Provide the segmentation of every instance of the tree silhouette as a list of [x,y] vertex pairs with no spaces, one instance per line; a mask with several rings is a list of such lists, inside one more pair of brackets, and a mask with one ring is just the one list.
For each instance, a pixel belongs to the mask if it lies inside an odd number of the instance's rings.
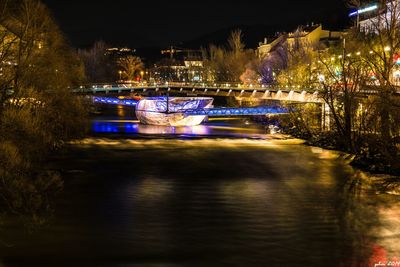
[[142,70],[144,66],[140,58],[136,56],[128,55],[130,56],[123,57],[118,60],[118,65],[122,70],[123,76],[128,80],[134,80],[138,72]]
[[347,7],[352,8],[359,8],[361,4],[361,1],[359,0],[344,0],[345,3]]

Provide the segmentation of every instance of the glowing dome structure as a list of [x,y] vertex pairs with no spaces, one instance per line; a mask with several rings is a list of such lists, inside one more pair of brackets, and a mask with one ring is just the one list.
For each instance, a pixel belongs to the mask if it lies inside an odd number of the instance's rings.
[[207,97],[153,97],[151,98],[146,98],[139,101],[136,106],[136,115],[142,124],[169,126],[195,126],[201,124],[207,115],[189,115],[185,113],[185,111],[212,108],[213,98]]

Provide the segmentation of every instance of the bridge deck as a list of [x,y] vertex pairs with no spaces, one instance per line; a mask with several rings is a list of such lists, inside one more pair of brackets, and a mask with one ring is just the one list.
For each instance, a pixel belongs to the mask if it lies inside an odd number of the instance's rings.
[[188,115],[205,115],[210,117],[214,117],[237,116],[254,116],[258,115],[279,114],[283,114],[288,113],[287,109],[280,107],[258,106],[260,107],[248,107],[228,108],[222,107],[205,109],[191,110],[183,112]]
[[[298,86],[290,86],[280,87],[274,86],[252,85],[246,86],[238,84],[215,84],[197,83],[193,84],[183,83],[177,83],[156,84],[100,84],[94,85],[89,88],[81,88],[73,90],[76,93],[88,94],[107,93],[130,93],[134,92],[142,95],[146,95],[154,93],[173,93],[184,94],[192,96],[215,96],[258,99],[295,102],[316,103],[324,103],[321,93],[321,88],[305,88]],[[358,92],[363,96],[378,94],[379,90],[373,86],[368,86]],[[397,94],[400,95],[400,90],[398,87]]]
[[[227,107],[219,107],[203,109],[185,110],[183,112],[184,114],[194,116],[205,116],[214,117],[237,116],[254,116],[258,115],[279,114],[283,114],[288,112],[288,110],[281,107],[261,106],[259,107],[239,107],[235,108]],[[121,99],[117,98],[101,97],[93,97],[93,102],[98,103],[112,105],[132,106],[136,106],[138,101],[134,100]]]
[[141,95],[146,95],[154,93],[171,93],[184,94],[192,96],[213,96],[228,97],[265,99],[283,101],[302,102],[321,103],[322,100],[318,94],[318,90],[295,87],[279,88],[268,86],[250,86],[222,84],[217,85],[198,84],[172,83],[171,84],[153,85],[133,85],[131,86],[118,84],[116,85],[95,85],[90,88],[83,88],[75,89],[74,92],[86,94],[111,93],[137,93]]

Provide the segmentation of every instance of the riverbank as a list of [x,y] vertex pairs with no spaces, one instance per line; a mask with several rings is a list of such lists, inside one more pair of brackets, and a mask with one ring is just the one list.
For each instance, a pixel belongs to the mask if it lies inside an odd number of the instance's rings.
[[393,151],[391,156],[387,157],[381,152],[382,148],[378,144],[366,146],[362,148],[360,154],[350,154],[347,152],[343,151],[342,147],[336,141],[336,137],[331,133],[326,133],[315,136],[309,136],[299,133],[292,129],[284,129],[285,133],[297,138],[304,140],[304,145],[319,147],[325,149],[339,151],[345,154],[345,158],[350,165],[362,171],[372,174],[369,178],[369,181],[375,189],[376,193],[385,193],[389,194],[400,195],[400,165],[392,159],[400,158],[399,150]]
[[[393,151],[389,155],[385,156],[385,154],[382,150],[377,144],[373,145],[366,145],[366,143],[359,153],[352,155],[352,159],[350,162],[350,166],[356,167],[362,170],[375,174],[383,174],[396,176],[400,176],[400,168],[393,159],[394,158],[393,154],[398,154],[398,151]],[[306,140],[305,144],[315,146],[321,147],[326,149],[330,149],[337,150],[344,152],[341,146],[335,142],[335,138],[331,134],[322,134],[318,136],[315,136]]]

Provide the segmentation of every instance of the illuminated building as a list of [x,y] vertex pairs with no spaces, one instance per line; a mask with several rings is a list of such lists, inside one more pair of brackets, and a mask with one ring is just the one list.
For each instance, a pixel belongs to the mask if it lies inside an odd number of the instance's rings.
[[151,71],[151,76],[155,82],[160,82],[191,82],[189,83],[198,82],[204,82],[207,80],[204,69],[204,66],[200,50],[196,50],[172,47],[169,48],[169,49],[161,51],[161,54],[169,56],[164,58],[154,65]]
[[256,52],[259,58],[265,58],[276,46],[281,45],[285,40],[285,36],[283,35],[279,35],[279,36],[274,38],[270,43],[268,40],[268,38],[266,38],[265,37],[264,42],[260,42]]
[[135,55],[136,51],[136,49],[129,48],[125,47],[121,48],[117,47],[112,47],[114,48],[107,48],[105,52],[106,55],[116,59],[119,58],[131,55]]
[[344,32],[324,30],[321,24],[316,24],[318,25],[314,25],[307,27],[303,28],[299,28],[294,32],[288,34],[287,41],[289,47],[293,47],[297,41],[304,45],[315,46],[322,42],[335,40],[339,40],[344,36]]
[[388,1],[386,5],[373,4],[350,13],[348,17],[352,17],[356,19],[356,24],[361,31],[370,32],[376,32],[380,27],[384,28],[390,25],[386,24],[390,23],[393,12],[397,9],[398,13],[400,10],[398,3],[395,1]]
[[[387,32],[395,32],[398,26],[394,24],[399,24],[400,20],[400,3],[396,0],[389,0],[384,3],[375,3],[364,7],[349,14],[349,16],[355,18],[356,22],[356,25],[361,32],[378,35],[381,40],[385,40],[385,36],[382,39],[382,35],[393,35]],[[389,77],[390,82],[396,86],[400,86],[400,51],[398,51],[396,45],[393,47],[388,46],[390,43],[387,39],[388,45],[381,44],[381,49],[383,49],[384,53],[393,57],[394,66]],[[393,37],[397,39],[397,33],[394,33]],[[375,80],[375,84],[379,84],[379,81]],[[394,51],[390,50],[394,49]]]
[[265,38],[264,42],[259,44],[257,51],[258,56],[262,59],[269,55],[270,52],[274,50],[277,46],[285,44],[289,47],[292,47],[296,44],[302,44],[308,46],[315,46],[322,42],[329,42],[339,40],[344,36],[344,32],[338,31],[334,31],[324,30],[321,24],[312,24],[314,25],[303,27],[299,27],[296,31],[289,33],[284,33],[279,35],[269,42],[267,38]]
[[142,124],[170,126],[195,126],[201,124],[206,117],[205,115],[189,115],[185,114],[185,111],[192,110],[203,109],[212,107],[213,98],[201,97],[156,97],[152,98],[146,98],[138,102],[136,106],[136,115]]

